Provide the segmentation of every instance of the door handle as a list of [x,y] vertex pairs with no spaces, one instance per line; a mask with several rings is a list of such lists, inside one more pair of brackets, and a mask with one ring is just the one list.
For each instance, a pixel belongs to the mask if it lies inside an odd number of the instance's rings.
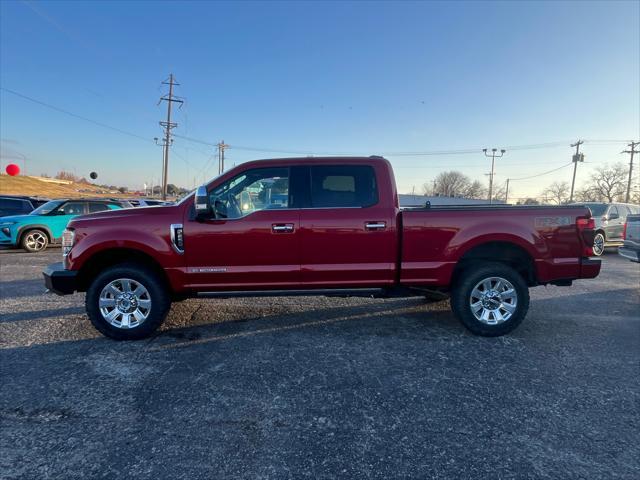
[[292,233],[294,230],[294,225],[290,223],[286,224],[272,224],[272,232],[275,233]]
[[365,229],[371,231],[380,230],[384,230],[386,227],[386,222],[378,221],[375,221],[371,222],[366,222],[365,225]]

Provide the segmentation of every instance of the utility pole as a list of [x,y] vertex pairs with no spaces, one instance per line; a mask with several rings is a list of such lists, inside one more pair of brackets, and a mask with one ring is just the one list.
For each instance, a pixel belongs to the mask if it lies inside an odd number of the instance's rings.
[[217,144],[218,151],[219,169],[218,174],[222,174],[224,171],[224,153],[225,149],[230,147],[230,145],[224,143],[224,139],[221,142]]
[[628,178],[628,183],[625,198],[625,203],[629,203],[630,199],[630,195],[632,183],[633,159],[635,153],[640,153],[634,149],[636,146],[640,145],[640,142],[632,142],[628,146],[632,149],[626,150],[620,153],[629,153],[630,155],[629,171]]
[[510,180],[511,179],[507,178],[506,183],[505,200],[505,204],[508,204],[509,186]]
[[573,202],[575,182],[577,167],[578,162],[584,162],[584,154],[580,154],[579,150],[580,146],[585,142],[579,139],[576,143],[570,145],[571,147],[575,147],[576,151],[572,158],[574,165],[571,187],[569,203]]
[[163,81],[162,84],[169,85],[169,93],[161,97],[158,103],[165,101],[167,102],[167,119],[158,123],[164,128],[164,138],[162,142],[158,144],[157,138],[155,139],[157,144],[163,147],[162,189],[162,200],[166,200],[167,189],[169,154],[169,149],[174,140],[171,137],[171,130],[177,126],[177,123],[171,122],[172,104],[176,102],[182,105],[184,101],[173,96],[173,87],[179,85],[174,79],[173,74],[170,74],[168,81]]
[[488,154],[486,147],[483,151],[486,157],[491,157],[492,159],[491,170],[489,184],[489,203],[492,204],[493,202],[493,186],[495,171],[495,160],[496,156],[500,159],[506,151],[505,149],[500,149],[500,155],[497,155],[497,149],[495,148],[491,149],[491,154]]

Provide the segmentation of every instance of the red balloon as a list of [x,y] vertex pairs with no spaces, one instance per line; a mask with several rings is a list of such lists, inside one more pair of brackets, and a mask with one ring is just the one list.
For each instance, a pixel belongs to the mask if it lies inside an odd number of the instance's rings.
[[20,173],[20,169],[18,165],[14,164],[8,164],[6,168],[6,173],[10,176],[15,176],[19,174]]

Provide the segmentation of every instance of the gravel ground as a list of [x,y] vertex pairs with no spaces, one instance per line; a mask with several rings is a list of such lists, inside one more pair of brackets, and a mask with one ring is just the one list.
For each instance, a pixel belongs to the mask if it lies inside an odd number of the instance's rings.
[[472,336],[454,319],[446,302],[426,304],[422,299],[365,300],[313,297],[216,300],[189,300],[175,305],[159,336],[143,342],[114,342],[97,335],[83,313],[84,294],[62,297],[44,293],[41,269],[61,256],[58,248],[39,254],[0,250],[0,478],[187,478],[564,478],[640,478],[640,267],[612,253],[606,254],[600,278],[576,282],[572,288],[544,287],[533,289],[530,313],[522,326],[509,336],[491,339]]

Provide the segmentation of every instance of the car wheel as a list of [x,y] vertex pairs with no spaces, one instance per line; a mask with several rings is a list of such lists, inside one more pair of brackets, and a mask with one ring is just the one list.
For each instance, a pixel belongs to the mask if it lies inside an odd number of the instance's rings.
[[593,254],[596,256],[602,256],[605,250],[605,238],[603,233],[599,232],[594,236]]
[[529,305],[529,293],[527,285],[522,277],[518,272],[506,265],[499,263],[486,263],[467,269],[462,272],[452,292],[451,299],[451,304],[453,312],[468,330],[477,335],[493,337],[507,334],[516,328],[522,321],[526,315]]
[[32,253],[36,253],[41,251],[45,249],[49,243],[47,234],[43,231],[38,229],[33,229],[23,234],[21,240],[21,247],[26,251]]
[[132,264],[122,264],[109,268],[98,275],[88,288],[85,301],[87,313],[94,327],[104,335],[117,340],[136,340],[148,337],[160,326],[166,317],[171,305],[170,296],[164,283],[156,273],[143,266]]

